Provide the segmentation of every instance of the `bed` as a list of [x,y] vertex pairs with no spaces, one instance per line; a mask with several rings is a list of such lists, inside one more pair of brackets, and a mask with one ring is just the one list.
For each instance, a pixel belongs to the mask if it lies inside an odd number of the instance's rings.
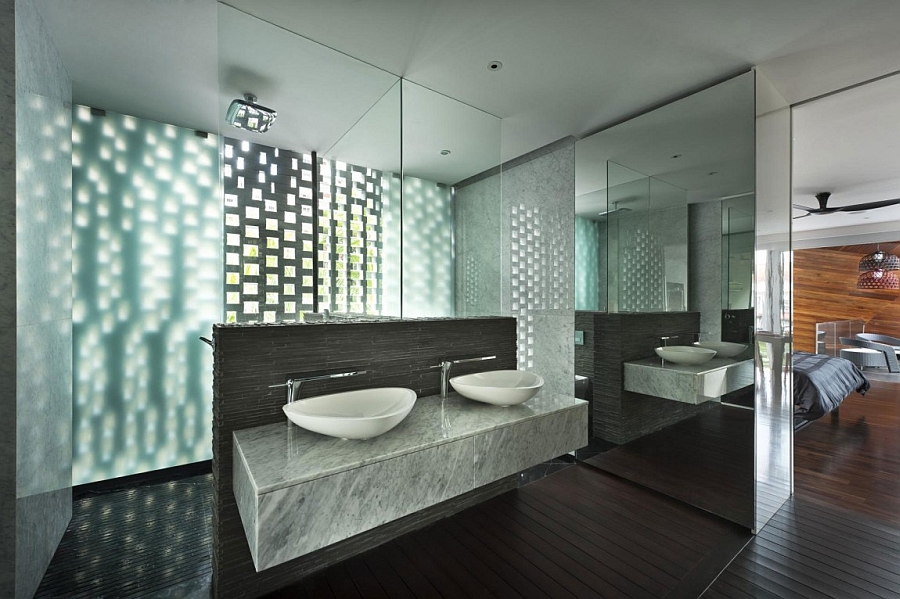
[[793,352],[794,411],[794,426],[798,427],[813,420],[817,419],[838,408],[843,400],[854,391],[863,394],[870,388],[870,384],[858,367],[848,360],[824,355],[804,352]]

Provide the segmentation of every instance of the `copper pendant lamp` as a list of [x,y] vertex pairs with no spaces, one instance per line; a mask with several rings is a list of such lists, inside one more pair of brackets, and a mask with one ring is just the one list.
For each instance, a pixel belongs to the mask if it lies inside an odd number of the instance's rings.
[[900,280],[894,271],[900,270],[900,259],[896,255],[885,252],[878,248],[875,252],[864,256],[859,263],[859,274],[857,282],[857,288],[871,290],[900,290]]

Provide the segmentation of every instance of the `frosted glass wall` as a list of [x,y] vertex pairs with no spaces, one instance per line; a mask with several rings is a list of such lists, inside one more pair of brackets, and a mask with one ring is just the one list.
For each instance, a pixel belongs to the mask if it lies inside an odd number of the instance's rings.
[[402,254],[403,270],[403,308],[402,313],[404,317],[452,317],[455,313],[455,284],[453,198],[452,187],[424,179],[406,176],[404,180],[402,223],[403,221],[403,250]]
[[575,309],[587,311],[602,311],[606,309],[606,241],[605,224],[581,217],[575,217]]
[[196,337],[210,334],[212,323],[222,320],[222,211],[218,172],[218,148],[216,136],[201,137],[191,130],[112,113],[93,114],[88,107],[76,106],[73,119],[73,139],[74,403],[74,485],[208,459],[211,455],[212,353]]

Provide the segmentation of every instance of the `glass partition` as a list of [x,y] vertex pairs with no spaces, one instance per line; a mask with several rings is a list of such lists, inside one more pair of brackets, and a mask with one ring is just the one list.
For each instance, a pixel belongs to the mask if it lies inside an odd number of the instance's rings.
[[737,310],[753,308],[753,255],[755,244],[755,220],[754,211],[755,198],[751,195],[722,201],[722,235],[723,297],[722,302],[724,310]]
[[[499,293],[500,280],[499,271],[491,275],[491,266],[485,264],[486,250],[479,244],[495,244],[499,258],[500,229],[500,202],[499,175],[496,182],[486,179],[500,163],[500,119],[470,106],[411,82],[404,80],[402,84],[403,126],[403,242],[402,249],[403,317],[438,317],[476,314],[480,308],[487,309],[478,296],[479,289],[491,288]],[[473,218],[481,221],[476,240],[472,235]],[[475,185],[458,196],[460,184]],[[476,202],[472,200],[471,191],[483,193]],[[485,176],[480,185],[472,179]],[[457,264],[462,256],[464,267]],[[458,230],[462,238],[455,239]],[[486,312],[499,314],[496,309]]]
[[[753,354],[748,336],[753,314],[752,258],[755,230],[755,161],[754,74],[747,73],[580,140],[576,143],[576,285],[577,329],[593,333],[576,349],[581,376],[598,376],[593,386],[591,435],[605,451],[587,459],[590,463],[698,506],[751,528],[754,523],[754,441]],[[720,342],[732,328],[741,332],[728,357],[714,356],[712,366],[735,367],[735,385],[723,387],[708,396],[674,397],[672,379],[653,388],[630,383],[632,363],[670,374],[679,366],[659,361],[656,346]],[[596,250],[594,244],[606,240],[606,252]],[[642,369],[643,381],[652,375]],[[607,373],[621,373],[610,380]]]

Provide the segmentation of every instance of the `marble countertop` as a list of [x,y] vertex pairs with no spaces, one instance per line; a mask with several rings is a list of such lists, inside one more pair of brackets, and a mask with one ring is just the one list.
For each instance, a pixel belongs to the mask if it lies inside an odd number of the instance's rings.
[[657,357],[652,357],[626,362],[625,364],[634,366],[658,369],[662,369],[691,374],[695,374],[699,375],[747,362],[753,362],[753,359],[737,361],[729,358],[714,358],[707,362],[697,365],[680,365],[668,362],[663,366],[661,358]]
[[578,406],[587,402],[573,397],[541,391],[533,398],[522,404],[505,408],[476,402],[453,393],[443,402],[438,395],[419,398],[409,416],[392,430],[380,436],[367,440],[342,440],[307,431],[289,422],[286,417],[282,423],[235,431],[233,435],[235,450],[251,474],[251,482],[258,495],[416,451],[462,439],[520,422]]

